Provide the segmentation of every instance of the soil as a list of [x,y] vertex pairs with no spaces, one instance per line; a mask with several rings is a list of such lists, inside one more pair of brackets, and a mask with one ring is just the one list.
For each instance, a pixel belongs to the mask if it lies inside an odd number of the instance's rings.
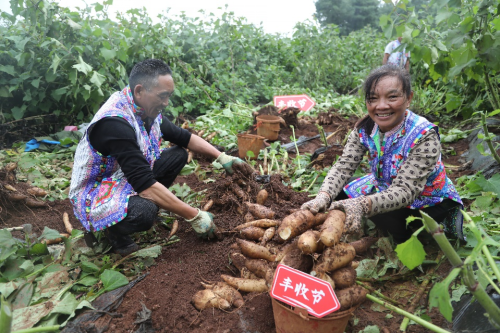
[[[235,243],[236,235],[230,231],[244,221],[243,215],[246,211],[243,201],[248,200],[255,202],[255,195],[261,189],[266,189],[270,195],[264,205],[275,211],[276,219],[281,219],[309,199],[306,193],[298,193],[284,186],[279,175],[274,175],[269,183],[259,183],[243,176],[231,177],[224,174],[213,175],[207,161],[201,160],[202,169],[207,171],[206,179],[216,179],[208,183],[201,181],[193,174],[176,178],[176,183],[186,183],[194,192],[207,191],[206,200],[213,199],[215,203],[210,210],[215,216],[217,224],[224,238],[220,240],[203,241],[197,238],[188,223],[179,218],[179,242],[164,248],[155,265],[149,268],[149,275],[128,292],[116,312],[122,316],[110,319],[109,332],[135,332],[140,326],[134,323],[143,304],[152,311],[152,325],[156,332],[276,332],[269,293],[243,293],[245,304],[241,308],[228,311],[213,309],[197,311],[191,302],[192,295],[203,288],[199,282],[220,282],[222,274],[238,276],[238,270],[230,261],[231,245]],[[0,228],[19,226],[27,223],[32,224],[34,233],[41,233],[45,226],[64,232],[62,213],[67,212],[74,227],[82,229],[81,224],[75,219],[70,200],[50,202],[45,208],[30,208],[20,202],[12,202],[7,199],[4,189],[0,194]],[[369,325],[376,325],[384,332],[398,332],[403,317],[391,311],[377,307],[371,301],[366,301],[355,310],[345,332],[359,332]],[[427,286],[427,291],[419,301],[412,300],[420,285],[422,273],[416,270],[411,275],[403,277],[393,277],[390,281],[372,282],[372,286],[387,296],[397,300],[406,308],[416,303],[424,308],[427,304],[427,294],[432,285]],[[312,166],[319,169],[330,165],[342,151],[341,144],[356,120],[346,119],[338,114],[324,116],[325,123],[333,120],[331,124],[322,124],[325,132],[335,134],[327,141],[331,146],[325,152],[318,154]],[[446,146],[452,147],[456,154],[443,154],[443,159],[447,165],[453,166],[450,175],[453,179],[470,172],[465,168],[461,170],[460,154],[467,149],[467,142],[463,140]],[[312,120],[306,121],[299,119],[295,137],[318,135],[318,129]],[[440,314],[435,307],[428,315],[434,324],[450,330],[452,326]],[[312,153],[323,145],[318,138],[299,147],[299,154]],[[283,144],[291,141],[292,129],[281,129],[279,139]],[[451,269],[445,260],[436,273],[435,277],[445,277]],[[438,250],[431,242],[425,247],[430,258],[435,259]],[[245,198],[238,198],[231,189],[237,183],[245,192]],[[407,332],[428,332],[425,328],[418,325],[409,325]],[[31,186],[25,183],[12,183],[22,193]],[[0,181],[6,177],[0,174]],[[373,256],[369,251],[365,256]]]

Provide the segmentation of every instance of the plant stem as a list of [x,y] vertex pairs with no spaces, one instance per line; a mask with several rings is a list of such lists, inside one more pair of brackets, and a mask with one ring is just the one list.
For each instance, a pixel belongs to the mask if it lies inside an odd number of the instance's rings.
[[427,329],[437,333],[450,333],[444,329],[424,320],[416,316],[397,307],[385,302],[369,294],[365,297],[370,300],[383,306],[390,310],[391,310],[406,317]]
[[487,72],[486,71],[485,76],[486,87],[491,97],[491,101],[494,108],[495,109],[500,109],[500,104],[498,96],[490,80],[489,73]]
[[[497,328],[500,328],[500,309],[490,297],[483,286],[476,280],[469,256],[464,263],[463,262],[443,233],[442,228],[428,215],[424,212],[420,211],[426,229],[430,232],[440,247],[453,266],[458,268],[461,267],[461,273],[464,283],[488,314],[490,322]],[[465,218],[475,226],[475,225],[467,214],[463,210],[464,218]]]
[[56,332],[60,330],[62,326],[58,325],[52,325],[54,326],[39,327],[35,327],[18,331],[14,332],[15,333],[39,333]]
[[[424,293],[426,289],[426,288],[430,281],[432,276],[437,268],[439,268],[439,264],[442,258],[443,258],[443,254],[440,252],[437,257],[436,259],[437,265],[429,269],[419,289],[415,295],[414,301],[410,306],[408,310],[409,313],[413,313],[418,305],[418,301],[420,300]],[[405,317],[402,322],[400,328],[401,331],[404,332],[406,331],[410,319],[407,317]]]
[[6,301],[3,295],[1,295],[0,298],[0,333],[11,333],[12,316],[12,312],[10,303]]
[[497,154],[490,137],[488,129],[486,122],[486,112],[481,112],[481,123],[485,137],[485,139],[484,139],[488,146],[494,159],[500,164],[500,158],[498,154]]
[[372,287],[363,283],[360,281],[356,281],[356,285],[357,284],[370,291],[370,292],[375,294],[381,298],[397,306],[401,306],[403,305],[399,302],[384,295],[376,290]]
[[319,176],[319,175],[318,173],[312,182],[305,191],[305,192],[309,192],[309,191],[312,187],[318,178]]

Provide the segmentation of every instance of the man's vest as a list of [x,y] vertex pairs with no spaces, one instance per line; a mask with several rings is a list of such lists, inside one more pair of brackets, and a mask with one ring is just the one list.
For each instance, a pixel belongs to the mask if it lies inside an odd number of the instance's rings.
[[[369,161],[371,169],[371,173],[355,180],[344,187],[344,191],[349,197],[354,198],[385,190],[392,184],[392,180],[396,177],[402,165],[407,159],[410,152],[422,136],[430,130],[435,129],[439,136],[438,127],[423,117],[417,115],[408,109],[402,129],[387,137],[382,144],[379,139],[380,132],[376,124],[372,136],[363,129],[359,130],[360,141],[369,150]],[[444,165],[440,155],[433,170],[428,177],[422,193],[412,203],[408,203],[407,208],[414,209],[420,209],[438,204],[447,198],[462,204],[460,197],[451,180],[447,177]],[[461,234],[462,222],[457,222],[456,218],[446,227],[449,232]]]
[[126,217],[129,197],[137,194],[128,182],[115,158],[108,156],[103,156],[92,147],[89,141],[88,130],[98,121],[106,117],[121,117],[127,121],[135,131],[137,143],[152,169],[154,163],[160,156],[161,131],[160,126],[162,119],[161,114],[156,118],[148,135],[137,108],[134,102],[128,85],[123,91],[114,93],[95,115],[77,147],[75,156],[69,196],[74,208],[75,215],[88,231],[99,231],[117,223]]

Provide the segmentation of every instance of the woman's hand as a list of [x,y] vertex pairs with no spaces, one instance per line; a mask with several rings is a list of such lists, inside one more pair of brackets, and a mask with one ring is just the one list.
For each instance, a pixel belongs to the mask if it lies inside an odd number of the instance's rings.
[[319,192],[315,199],[312,200],[305,203],[301,206],[301,210],[309,210],[311,213],[316,214],[319,212],[325,211],[331,203],[331,199],[329,194],[325,192]]
[[331,204],[329,210],[340,210],[344,211],[346,215],[344,231],[346,233],[355,233],[361,231],[361,222],[363,217],[367,215],[370,211],[371,207],[371,200],[365,196],[360,197],[356,198],[337,201]]

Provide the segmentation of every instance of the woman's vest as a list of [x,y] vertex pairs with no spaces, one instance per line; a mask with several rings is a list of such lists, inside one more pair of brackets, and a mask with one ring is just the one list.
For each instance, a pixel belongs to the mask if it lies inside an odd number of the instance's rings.
[[[368,150],[371,173],[355,180],[344,187],[345,193],[352,198],[386,190],[392,183],[392,181],[397,175],[401,167],[408,157],[410,152],[424,134],[433,128],[439,134],[437,126],[431,123],[427,119],[407,110],[403,126],[393,134],[385,138],[382,144],[379,140],[380,132],[376,124],[372,136],[363,129],[359,130],[360,141]],[[420,209],[438,204],[447,198],[462,204],[460,197],[451,180],[447,177],[444,165],[440,155],[433,170],[428,177],[422,193],[406,208],[415,209]],[[455,233],[455,227],[449,231]]]
[[162,120],[161,113],[155,120],[148,135],[140,116],[141,110],[134,103],[128,85],[123,91],[114,93],[95,115],[77,147],[75,156],[69,196],[74,208],[75,215],[82,223],[85,228],[90,231],[99,231],[117,223],[126,217],[129,197],[137,194],[128,182],[115,158],[108,156],[103,156],[92,147],[89,141],[88,132],[96,122],[106,117],[121,117],[127,121],[135,131],[137,142],[142,152],[152,168],[155,161],[160,155],[161,132],[160,127]]

